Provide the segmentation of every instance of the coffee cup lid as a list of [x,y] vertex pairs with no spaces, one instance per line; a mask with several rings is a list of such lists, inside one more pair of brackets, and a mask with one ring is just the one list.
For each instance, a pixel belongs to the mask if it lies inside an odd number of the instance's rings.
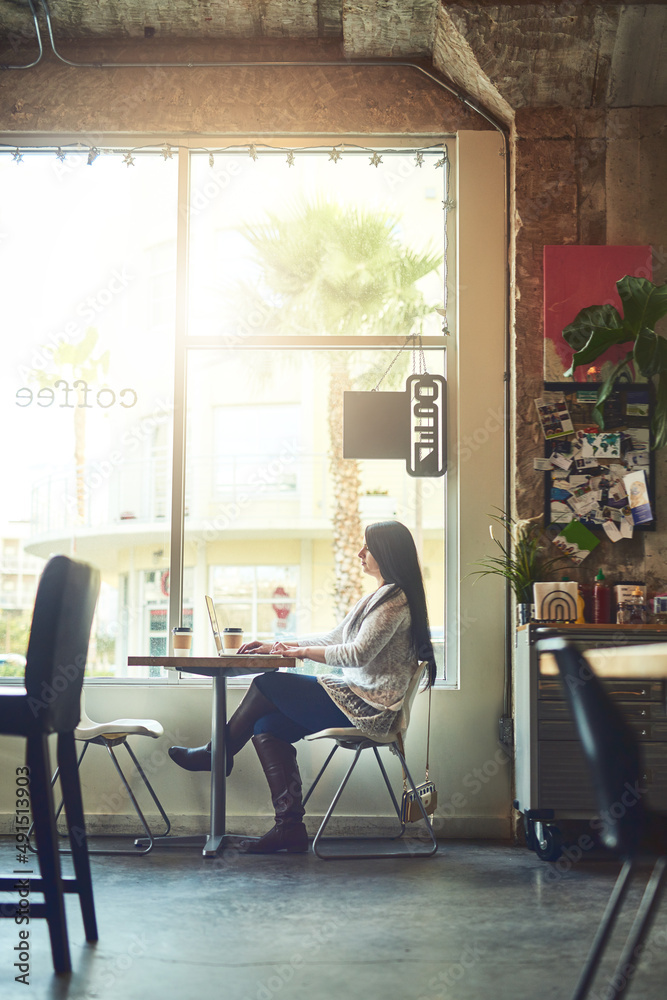
[[192,632],[192,628],[187,626],[182,626],[178,627],[174,627],[171,632],[178,633],[188,633]]
[[242,633],[244,629],[237,627],[230,627],[223,630],[226,633]]

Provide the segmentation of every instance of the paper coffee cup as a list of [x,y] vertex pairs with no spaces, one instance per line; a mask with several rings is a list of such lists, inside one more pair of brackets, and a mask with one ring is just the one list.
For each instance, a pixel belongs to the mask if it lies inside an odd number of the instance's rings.
[[222,635],[223,646],[226,654],[235,654],[243,643],[243,628],[224,628]]
[[176,627],[172,629],[174,652],[179,655],[189,654],[192,644],[192,628],[188,627]]

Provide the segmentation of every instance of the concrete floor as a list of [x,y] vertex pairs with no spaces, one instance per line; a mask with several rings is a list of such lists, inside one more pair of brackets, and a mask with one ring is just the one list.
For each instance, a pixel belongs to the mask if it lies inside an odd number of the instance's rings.
[[[524,848],[488,842],[444,842],[434,859],[325,862],[313,856],[251,857],[228,851],[220,859],[204,860],[196,849],[161,850],[142,857],[99,857],[91,858],[100,936],[97,946],[85,945],[76,896],[66,898],[74,972],[69,976],[53,976],[45,921],[35,919],[30,926],[30,991],[14,981],[13,952],[18,930],[11,920],[0,921],[0,998],[27,996],[46,1000],[180,1000],[218,998],[233,1000],[335,1000],[345,997],[445,1000],[569,1000],[582,961],[619,866],[605,859],[546,864]],[[667,899],[658,914],[646,954],[628,992],[633,1000],[664,1000],[667,980]],[[16,869],[12,837],[0,838],[0,872]],[[600,972],[592,996],[597,1000],[605,997],[611,961]]]

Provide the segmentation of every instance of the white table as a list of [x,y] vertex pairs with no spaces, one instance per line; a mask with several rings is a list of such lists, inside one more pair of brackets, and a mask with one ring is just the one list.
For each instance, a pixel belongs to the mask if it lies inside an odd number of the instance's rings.
[[162,656],[138,655],[128,656],[128,666],[155,666],[187,673],[211,677],[213,681],[213,695],[211,737],[211,751],[212,757],[210,803],[210,835],[186,836],[167,836],[154,838],[154,845],[166,847],[203,846],[203,857],[217,856],[218,851],[231,843],[232,839],[226,832],[226,762],[225,729],[227,719],[226,688],[227,678],[262,673],[282,667],[295,667],[295,658],[273,655],[242,654],[209,657],[189,656]]
[[[622,679],[667,680],[667,641],[640,645],[622,645],[611,647],[585,649],[582,654],[598,676],[605,679]],[[557,675],[558,671],[556,661],[552,654],[541,653],[539,663],[540,674]]]

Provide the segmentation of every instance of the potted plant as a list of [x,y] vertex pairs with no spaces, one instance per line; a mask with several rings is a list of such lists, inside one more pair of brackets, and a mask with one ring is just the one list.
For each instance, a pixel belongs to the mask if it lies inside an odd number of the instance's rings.
[[615,284],[623,306],[623,318],[612,304],[590,306],[580,311],[572,322],[562,332],[564,339],[574,350],[573,362],[564,377],[571,377],[578,366],[591,363],[612,346],[628,343],[632,345],[624,357],[617,362],[599,390],[593,417],[600,428],[604,428],[603,405],[613,388],[615,382],[632,361],[636,370],[647,379],[657,376],[656,405],[653,420],[654,448],[660,448],[667,444],[667,339],[654,331],[654,327],[658,320],[667,314],[667,285],[658,286],[647,279],[625,275]]
[[495,575],[503,577],[511,587],[517,603],[517,624],[524,624],[531,619],[533,600],[533,583],[550,579],[555,568],[565,562],[561,555],[551,557],[547,555],[547,540],[540,523],[542,517],[516,520],[500,509],[498,514],[489,515],[502,530],[502,538],[495,537],[493,524],[489,525],[490,536],[501,553],[496,556],[490,556],[474,564],[482,567],[474,571],[473,575]]

